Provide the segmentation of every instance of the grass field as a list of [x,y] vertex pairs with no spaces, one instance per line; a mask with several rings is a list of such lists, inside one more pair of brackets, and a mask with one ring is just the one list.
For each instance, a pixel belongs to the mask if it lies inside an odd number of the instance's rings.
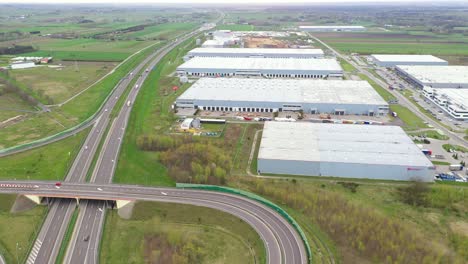
[[130,53],[112,52],[85,51],[48,51],[41,50],[33,52],[20,54],[23,56],[31,56],[46,57],[50,56],[57,59],[68,61],[98,61],[117,62],[122,61],[130,55]]
[[0,158],[0,179],[12,179],[25,180],[29,179],[34,180],[60,180],[64,178],[66,173],[74,158],[78,152],[82,142],[87,135],[89,128],[79,133],[66,139],[42,147],[16,154]]
[[114,210],[108,213],[103,235],[100,259],[100,263],[152,263],[237,263],[241,264],[248,263],[265,263],[265,250],[263,244],[258,235],[251,227],[241,220],[233,216],[223,212],[207,208],[180,204],[176,205],[165,203],[139,202],[135,206],[132,218],[128,220],[121,219]]
[[[29,87],[39,95],[45,102],[54,104],[63,102],[94,83],[100,78],[112,70],[118,63],[94,62],[61,62],[61,68],[40,67],[10,71],[10,76],[14,77],[19,82]],[[47,96],[53,101],[49,102],[43,98]]]
[[[320,177],[298,177],[293,180],[256,179],[241,177],[233,180],[230,185],[250,189],[281,205],[289,211],[300,223],[307,235],[315,236],[314,228],[318,229],[321,234],[318,239],[323,243],[317,242],[330,250],[338,263],[383,263],[388,256],[377,252],[388,250],[374,244],[396,239],[389,236],[382,240],[367,239],[352,232],[360,232],[356,222],[360,214],[366,212],[371,214],[362,222],[367,228],[363,230],[370,230],[374,224],[378,226],[387,220],[388,226],[399,225],[396,235],[408,239],[415,239],[421,245],[429,241],[425,246],[425,250],[436,252],[445,256],[438,261],[428,256],[427,263],[464,263],[468,258],[465,248],[468,244],[468,223],[467,219],[468,209],[468,199],[466,186],[456,186],[440,184],[432,184],[426,198],[429,205],[422,207],[416,207],[402,202],[398,195],[398,189],[408,184],[401,182],[362,181],[343,178],[343,182],[353,182],[358,184],[355,192],[350,191],[339,179],[324,179]],[[326,214],[313,214],[314,209],[307,206],[307,201],[314,203],[316,209],[320,211],[334,210],[334,205],[339,199],[346,204],[337,205],[336,209],[341,212]],[[314,263],[329,263],[321,261],[321,256],[326,255],[324,250],[315,256]],[[343,210],[350,211],[356,210],[357,214],[349,213],[344,214]],[[371,237],[375,238],[380,235],[372,232]],[[316,241],[311,239],[312,248]],[[412,259],[416,254],[406,256]],[[398,250],[393,253],[404,254]],[[323,199],[323,204],[316,201]],[[360,240],[363,246],[358,245]],[[391,250],[386,253],[390,256]]]
[[217,26],[217,29],[222,30],[242,31],[252,31],[254,30],[254,26],[253,25],[239,24],[223,24]]
[[110,92],[120,80],[123,77],[135,67],[162,43],[139,53],[131,58],[114,70],[114,72],[72,100],[60,107],[53,108],[53,111],[49,113],[29,114],[23,121],[7,127],[0,130],[0,148],[4,148],[24,143],[55,134],[80,123],[88,118],[97,111],[104,99],[108,96]]
[[176,77],[166,77],[172,73],[181,62],[181,58],[189,50],[194,47],[194,40],[190,39],[179,48],[172,51],[166,56],[163,59],[149,75],[142,87],[135,102],[130,117],[119,159],[114,179],[115,182],[141,184],[173,186],[175,185],[174,181],[167,176],[167,169],[159,162],[157,153],[144,151],[139,150],[136,144],[136,138],[144,133],[163,133],[171,124],[174,119],[168,112],[170,103],[185,89],[180,89],[176,92],[171,92],[165,97],[163,90],[170,90],[171,84],[179,85]]
[[435,130],[425,130],[427,131],[417,132],[411,132],[407,134],[412,135],[421,136],[427,136],[425,137],[441,140],[447,140],[450,138],[446,135],[443,135],[438,132]]
[[145,39],[151,39],[166,38],[170,35],[177,35],[195,28],[196,24],[190,23],[167,23],[153,26],[145,27],[145,29],[140,31],[133,32],[125,34],[125,36],[136,38]]
[[443,147],[447,152],[451,149],[457,151],[464,153],[468,153],[468,149],[462,146],[456,145],[444,144]]
[[398,118],[400,118],[405,124],[406,125],[402,126],[405,130],[414,130],[424,128],[428,128],[428,127],[424,122],[424,121],[414,114],[412,111],[405,107],[401,105],[393,104],[395,105],[390,105],[390,110],[397,113],[398,114]]
[[[11,93],[8,93],[0,95],[0,122],[13,117],[24,114],[23,112],[15,111],[13,110],[18,110],[35,111],[36,109],[20,98],[15,94]],[[9,109],[11,110],[6,110]]]
[[0,194],[0,253],[4,256],[6,263],[24,263],[27,256],[28,256],[31,245],[34,241],[36,235],[39,230],[46,213],[46,207],[37,207],[31,210],[19,213],[10,213],[11,206],[13,205],[17,195]]
[[365,75],[363,74],[358,74],[359,76],[362,80],[366,80],[377,92],[382,98],[386,101],[396,100],[396,97],[394,96],[388,91],[384,88],[379,85],[371,79]]
[[404,32],[362,33],[336,32],[334,33],[315,33],[313,34],[333,47],[343,52],[348,53],[371,54],[375,53],[404,54],[422,54],[445,55],[454,55],[463,56],[468,55],[468,50],[465,48],[468,42],[468,38],[458,35],[439,35],[421,34],[417,35],[411,32]]

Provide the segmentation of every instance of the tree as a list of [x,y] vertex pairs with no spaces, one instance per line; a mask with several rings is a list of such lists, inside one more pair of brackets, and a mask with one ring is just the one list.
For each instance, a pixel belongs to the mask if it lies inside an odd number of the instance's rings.
[[398,189],[398,193],[401,200],[406,203],[415,206],[426,206],[428,202],[427,199],[428,192],[430,191],[429,186],[424,182],[417,180],[416,180],[406,187],[402,187]]

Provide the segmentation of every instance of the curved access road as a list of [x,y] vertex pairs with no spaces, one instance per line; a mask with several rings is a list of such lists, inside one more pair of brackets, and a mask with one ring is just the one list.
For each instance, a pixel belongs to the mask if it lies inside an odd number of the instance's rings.
[[[300,236],[291,224],[273,209],[263,204],[241,196],[218,192],[176,188],[157,188],[129,185],[104,184],[64,183],[58,190],[52,182],[28,181],[10,181],[8,182],[0,182],[0,189],[0,193],[15,193],[27,195],[36,195],[44,197],[69,198],[75,198],[89,200],[141,200],[188,204],[207,207],[229,213],[243,220],[254,228],[264,242],[267,254],[267,263],[276,264],[303,264],[308,263],[306,250]],[[1,187],[4,183],[9,184],[20,184],[24,187]],[[92,242],[81,239],[78,243],[87,243]]]

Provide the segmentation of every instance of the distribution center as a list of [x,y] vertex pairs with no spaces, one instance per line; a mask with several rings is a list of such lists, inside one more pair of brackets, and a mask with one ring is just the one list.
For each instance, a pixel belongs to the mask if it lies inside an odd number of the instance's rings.
[[455,119],[460,120],[468,120],[468,89],[455,89],[451,88],[441,89],[427,87],[423,87],[423,95],[441,108],[451,116]]
[[397,73],[407,78],[410,82],[414,84],[420,88],[427,86],[434,88],[468,88],[468,66],[419,66],[399,65],[395,67]]
[[265,122],[258,157],[258,173],[316,176],[324,176],[396,180],[412,180],[433,181],[435,167],[422,152],[405,133],[399,126],[356,125],[297,122],[293,123],[275,122]]
[[189,51],[186,57],[188,58],[199,57],[242,57],[246,58],[250,57],[261,58],[323,58],[324,52],[320,49],[301,49],[279,48],[214,48],[196,48],[190,51]]
[[325,32],[344,31],[365,31],[366,29],[365,27],[361,26],[338,26],[340,25],[335,26],[331,25],[326,25],[328,26],[299,26],[299,29],[304,31],[317,32]]
[[177,72],[181,77],[186,75],[193,76],[260,76],[276,78],[313,78],[342,77],[344,72],[338,62],[334,59],[317,59],[277,58],[234,58],[212,57],[195,57],[177,67]]
[[310,114],[327,113],[338,115],[352,114],[367,115],[387,115],[389,107],[388,103],[365,81],[337,80],[278,79],[218,78],[201,78],[196,82],[176,100],[176,107],[185,108],[194,108],[209,111],[262,112],[293,111],[303,111]]
[[371,57],[376,65],[382,67],[394,67],[397,65],[448,65],[448,62],[444,60],[434,56],[430,55],[403,55],[405,54],[397,55],[375,54],[374,53]]

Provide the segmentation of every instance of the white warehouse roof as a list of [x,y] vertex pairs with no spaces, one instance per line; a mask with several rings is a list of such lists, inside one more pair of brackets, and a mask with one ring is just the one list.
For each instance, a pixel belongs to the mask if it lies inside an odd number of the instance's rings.
[[426,84],[436,83],[451,84],[468,84],[468,66],[450,66],[430,65],[432,66],[414,65],[409,66],[407,65],[397,65],[397,68],[402,71],[419,81]]
[[338,29],[336,30],[357,29],[362,30],[366,28],[362,26],[340,25],[325,25],[323,26],[299,26],[300,29]]
[[342,72],[342,69],[338,62],[334,59],[310,59],[280,58],[235,58],[213,57],[194,57],[178,67],[178,70],[185,69],[213,69],[236,70],[263,70],[300,71],[335,71]]
[[217,54],[234,55],[244,54],[253,56],[258,55],[292,55],[323,56],[324,52],[320,49],[306,49],[274,48],[225,48],[221,49],[217,48],[196,48],[188,52],[188,55],[194,56],[201,55],[208,56],[211,54]]
[[424,62],[431,63],[446,63],[448,62],[444,60],[439,58],[432,55],[422,55],[394,54],[390,55],[384,54],[372,54],[371,56],[375,59],[381,62],[388,62],[392,63],[396,62],[411,63],[411,62],[420,63]]
[[258,158],[274,160],[288,160],[314,162],[353,163],[365,164],[388,165],[433,167],[434,166],[399,126],[394,126],[330,124],[299,122],[292,123],[274,122],[265,122]]
[[177,100],[212,100],[235,101],[301,103],[314,103],[355,104],[389,105],[366,81],[338,80],[289,79],[249,79],[227,78],[201,78],[179,97]]

